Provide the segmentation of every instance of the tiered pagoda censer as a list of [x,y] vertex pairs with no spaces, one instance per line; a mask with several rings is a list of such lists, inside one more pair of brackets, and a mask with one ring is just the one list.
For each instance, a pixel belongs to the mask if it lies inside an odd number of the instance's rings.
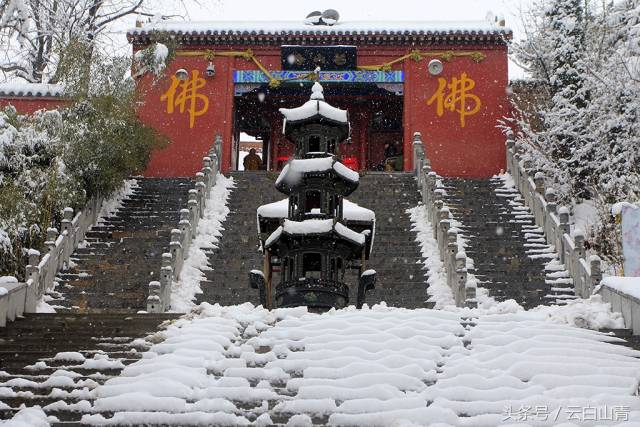
[[[311,99],[299,108],[279,109],[285,118],[283,129],[284,135],[296,145],[295,157],[284,167],[275,184],[277,189],[289,197],[285,200],[261,206],[258,210],[258,232],[264,256],[264,269],[250,271],[251,288],[259,289],[261,302],[266,308],[304,306],[318,309],[341,308],[349,304],[349,288],[344,276],[350,269],[358,272],[357,306],[362,307],[366,290],[373,289],[376,278],[375,270],[364,270],[370,253],[375,229],[375,216],[372,211],[349,202],[343,198],[355,191],[359,183],[359,175],[342,164],[336,157],[339,144],[348,139],[350,130],[347,111],[333,107],[324,101],[323,88],[317,81],[312,88]],[[271,286],[273,281],[277,283],[274,297]]]

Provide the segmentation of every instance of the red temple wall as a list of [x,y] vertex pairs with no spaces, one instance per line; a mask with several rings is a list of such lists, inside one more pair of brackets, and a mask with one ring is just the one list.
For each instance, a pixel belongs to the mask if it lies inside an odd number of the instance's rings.
[[4,109],[7,105],[13,105],[19,114],[31,114],[41,109],[50,110],[68,105],[70,101],[58,98],[48,98],[26,97],[0,97],[0,109]]
[[[442,74],[436,77],[430,75],[427,70],[428,61],[405,61],[405,86],[404,137],[405,153],[410,153],[414,131],[420,131],[425,149],[435,171],[444,176],[471,177],[488,177],[498,173],[505,168],[505,148],[503,135],[496,127],[497,121],[506,115],[509,110],[506,88],[508,84],[507,55],[506,48],[496,48],[492,50],[483,50],[487,58],[478,63],[469,58],[453,58],[451,62],[445,62]],[[469,113],[475,109],[477,99],[481,102],[476,114],[465,116],[463,125],[460,112],[446,109],[439,115],[437,109],[437,99],[430,106],[427,102],[438,89],[440,77],[450,84],[453,78],[461,78],[464,72],[476,85],[467,92],[477,98],[467,98],[467,108]],[[410,170],[412,165],[410,156],[405,156],[405,170]],[[452,92],[447,88],[444,95],[448,95]],[[473,47],[464,50],[475,50]]]
[[[508,105],[505,89],[507,85],[507,56],[505,47],[461,46],[458,50],[481,50],[487,56],[483,62],[476,63],[469,58],[456,58],[444,63],[444,72],[438,77],[431,76],[427,70],[428,60],[417,61],[409,60],[396,64],[392,68],[405,70],[404,101],[404,153],[410,153],[414,130],[422,132],[425,148],[435,170],[445,176],[488,177],[504,169],[505,155],[504,138],[496,127],[496,121],[507,113]],[[151,85],[151,76],[147,75],[139,81],[139,89],[144,101],[138,112],[143,121],[168,136],[172,143],[166,148],[155,152],[145,173],[148,176],[193,176],[201,167],[201,160],[213,143],[216,134],[221,134],[223,142],[222,171],[231,169],[232,159],[231,153],[233,110],[233,70],[257,70],[256,63],[241,58],[217,57],[213,60],[216,70],[215,76],[210,78],[203,76],[207,61],[200,57],[177,57],[166,70],[166,77]],[[171,77],[178,68],[185,68],[191,73],[196,70],[205,83],[197,92],[208,97],[208,109],[190,123],[188,111],[167,113],[167,102],[160,99],[171,85]],[[468,108],[474,109],[474,99],[479,99],[481,105],[474,115],[465,115],[463,127],[459,112],[446,109],[439,116],[435,102],[428,106],[427,101],[439,88],[439,77],[450,83],[455,78],[461,79],[463,72],[474,81],[475,87],[464,93]],[[358,65],[380,64],[394,59],[408,52],[407,46],[363,46],[358,48]],[[280,70],[280,48],[252,46],[253,51],[266,68],[272,70]],[[361,146],[365,135],[359,129],[365,125],[354,123],[354,143],[344,147],[347,154],[353,152],[358,158],[366,147]],[[281,127],[274,125],[272,165],[279,155],[291,154],[287,143],[276,144],[282,137],[279,133]],[[217,51],[246,50],[246,46],[216,47]],[[410,156],[405,156],[405,171],[412,168]],[[356,119],[357,111],[349,111],[352,119]],[[203,108],[200,100],[196,105],[196,111]],[[448,88],[442,97],[449,94]],[[451,50],[450,46],[440,50]],[[421,50],[435,50],[426,47]]]

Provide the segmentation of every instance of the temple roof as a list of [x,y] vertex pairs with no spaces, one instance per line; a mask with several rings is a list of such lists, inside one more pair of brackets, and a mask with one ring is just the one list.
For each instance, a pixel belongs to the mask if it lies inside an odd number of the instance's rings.
[[8,83],[4,83],[0,84],[0,96],[31,97],[59,97],[63,96],[64,90],[64,86],[60,84],[26,83],[28,82],[12,82]]
[[345,183],[346,195],[350,194],[357,188],[359,181],[359,174],[348,168],[332,156],[327,157],[304,159],[291,159],[285,166],[274,184],[279,191],[289,194],[292,189],[300,185],[305,175],[312,173],[328,172],[333,173],[341,179]]
[[355,232],[339,222],[336,222],[332,219],[311,219],[303,221],[293,221],[286,218],[282,225],[272,233],[266,241],[264,245],[266,249],[271,248],[283,235],[294,236],[314,236],[325,235],[330,233],[334,233],[339,237],[348,241],[358,246],[364,246],[366,239],[365,234]]
[[[312,88],[312,93],[309,101],[299,107],[293,108],[280,108],[279,112],[284,115],[287,122],[295,122],[308,120],[317,117],[322,117],[338,123],[349,124],[347,110],[343,110],[332,106],[324,101],[323,89],[320,83],[315,82]],[[286,122],[284,126],[286,129]]]
[[205,41],[241,40],[246,37],[251,37],[253,42],[262,39],[272,39],[278,42],[289,40],[294,36],[301,37],[319,37],[333,39],[337,37],[347,39],[357,35],[360,42],[364,42],[362,37],[384,43],[389,36],[395,38],[391,42],[399,42],[413,40],[443,40],[467,42],[472,41],[504,41],[504,38],[512,38],[512,32],[509,28],[495,25],[485,21],[340,21],[333,26],[323,25],[308,25],[300,21],[215,21],[185,22],[167,21],[144,24],[142,27],[130,29],[127,34],[130,41],[139,42],[146,42],[149,37],[158,32],[167,33],[176,36],[181,42],[198,44]]
[[328,122],[340,130],[340,137],[342,141],[349,136],[350,130],[350,126],[347,110],[343,110],[332,106],[324,101],[323,88],[320,83],[315,82],[312,87],[312,93],[309,100],[301,106],[293,108],[280,108],[279,111],[285,118],[283,122],[283,134],[288,136],[296,129],[309,123],[317,123]]
[[[362,207],[355,203],[351,202],[347,199],[343,199],[343,217],[345,221],[354,221],[371,222],[375,221],[375,214],[372,210]],[[279,201],[259,206],[257,210],[257,216],[265,218],[286,218],[288,214],[289,201],[288,198]]]

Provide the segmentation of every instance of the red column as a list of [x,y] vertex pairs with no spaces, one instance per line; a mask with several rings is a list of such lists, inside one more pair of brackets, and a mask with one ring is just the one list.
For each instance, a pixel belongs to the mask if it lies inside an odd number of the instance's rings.
[[359,138],[360,150],[359,160],[360,170],[367,170],[367,150],[368,146],[367,141],[367,132],[370,119],[370,114],[367,110],[358,115]]
[[235,68],[235,58],[229,58],[230,60],[226,62],[227,70],[223,75],[227,78],[224,107],[224,122],[220,124],[222,129],[222,172],[225,173],[233,169],[232,161],[233,119],[234,97],[233,68]]

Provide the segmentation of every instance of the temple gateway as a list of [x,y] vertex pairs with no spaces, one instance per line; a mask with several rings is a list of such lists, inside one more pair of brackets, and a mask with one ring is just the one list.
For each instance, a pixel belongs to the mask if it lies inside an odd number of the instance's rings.
[[160,79],[148,73],[140,77],[138,82],[144,102],[139,112],[144,121],[168,136],[173,144],[155,153],[144,175],[152,177],[193,176],[216,136],[221,136],[220,159],[223,173],[240,169],[239,143],[241,133],[256,137],[262,152],[262,170],[281,170],[295,152],[296,146],[282,134],[283,118],[278,109],[295,107],[306,101],[312,84],[318,80],[335,107],[349,111],[351,128],[347,140],[336,154],[343,164],[355,171],[390,169],[407,171],[412,169],[411,149],[412,133],[418,131],[422,133],[427,154],[435,171],[443,176],[488,177],[505,168],[504,138],[494,124],[508,112],[507,93],[507,41],[511,36],[510,30],[494,22],[386,22],[346,21],[305,23],[302,19],[298,22],[235,22],[231,21],[190,23],[164,22],[145,24],[127,32],[135,52],[159,41],[175,47],[175,56]]

